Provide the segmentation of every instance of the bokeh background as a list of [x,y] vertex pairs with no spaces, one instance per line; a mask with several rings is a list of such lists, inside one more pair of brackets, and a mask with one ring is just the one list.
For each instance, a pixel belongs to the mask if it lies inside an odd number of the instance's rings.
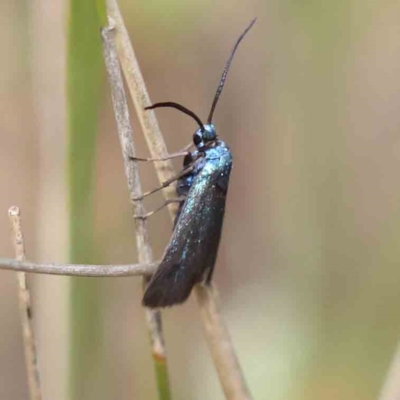
[[[223,235],[215,276],[221,295],[224,316],[254,399],[377,399],[400,335],[400,207],[400,186],[397,172],[400,168],[400,2],[387,1],[317,1],[283,0],[213,1],[151,0],[133,2],[124,0],[120,4],[153,101],[178,101],[206,118],[224,63],[236,38],[253,17],[259,17],[256,25],[243,42],[234,61],[215,116],[219,135],[230,144],[234,157]],[[37,0],[3,0],[0,16],[0,45],[2,57],[0,80],[0,256],[13,257],[7,213],[9,205],[18,204],[22,209],[28,259],[35,261],[62,262],[68,261],[68,189],[66,185],[67,122],[66,77],[68,5],[65,1]],[[96,280],[97,298],[93,306],[102,318],[87,334],[98,350],[88,349],[89,363],[82,368],[82,399],[152,399],[157,395],[141,299],[140,279]],[[94,236],[96,262],[128,263],[136,260],[133,225],[109,94],[104,73],[96,152]],[[173,399],[223,399],[223,395],[203,337],[197,306],[191,298],[187,304],[163,312]],[[67,364],[71,350],[68,314],[69,278],[37,276],[31,278],[44,399],[67,399]],[[0,275],[0,398],[16,400],[27,398],[15,275],[4,271]],[[192,120],[170,109],[157,112],[171,152],[188,143],[195,128]],[[151,238],[158,258],[168,240],[171,228],[166,212],[161,212],[151,219]],[[151,165],[142,166],[144,187],[151,188],[157,183]],[[148,154],[132,108],[132,117],[140,155]],[[156,195],[146,203],[151,210],[163,200]]]

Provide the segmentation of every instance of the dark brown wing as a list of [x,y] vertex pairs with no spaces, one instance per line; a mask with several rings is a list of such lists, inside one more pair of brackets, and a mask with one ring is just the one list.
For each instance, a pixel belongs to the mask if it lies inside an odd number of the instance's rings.
[[211,276],[218,250],[222,227],[229,176],[232,165],[232,158],[230,152],[225,146],[219,157],[208,160],[195,179],[193,183],[174,229],[172,237],[166,249],[162,262],[152,278],[144,295],[143,304],[152,308],[169,306],[184,302],[188,297],[193,286]]

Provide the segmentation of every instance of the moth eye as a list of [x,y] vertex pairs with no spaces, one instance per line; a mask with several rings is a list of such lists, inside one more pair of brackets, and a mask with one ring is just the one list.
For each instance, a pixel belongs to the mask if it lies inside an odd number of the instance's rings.
[[200,132],[196,131],[193,136],[193,141],[196,147],[197,146],[203,141],[203,139],[202,134]]

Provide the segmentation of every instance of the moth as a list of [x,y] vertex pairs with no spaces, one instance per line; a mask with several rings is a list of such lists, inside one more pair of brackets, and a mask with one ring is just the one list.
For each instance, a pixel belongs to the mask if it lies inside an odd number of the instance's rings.
[[[170,102],[157,103],[145,108],[149,110],[164,107],[175,108],[193,118],[199,126],[193,135],[193,143],[195,150],[184,153],[183,169],[179,175],[156,189],[144,194],[142,198],[168,185],[177,180],[176,190],[178,197],[179,207],[170,241],[166,248],[159,267],[153,275],[145,291],[142,302],[144,306],[152,308],[167,307],[184,302],[189,296],[194,285],[200,283],[207,284],[211,282],[221,236],[229,179],[232,166],[232,154],[225,142],[218,138],[215,126],[211,121],[217,104],[225,83],[231,62],[241,41],[257,20],[254,19],[237,40],[225,65],[211,108],[206,124],[194,113],[178,103]],[[141,161],[155,161],[155,159],[146,159],[134,158]],[[172,158],[183,153],[178,153],[164,158]]]

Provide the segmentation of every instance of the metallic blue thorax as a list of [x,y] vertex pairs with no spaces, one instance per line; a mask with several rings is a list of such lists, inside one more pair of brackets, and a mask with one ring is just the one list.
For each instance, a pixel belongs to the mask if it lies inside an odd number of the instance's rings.
[[[211,174],[215,169],[219,169],[222,172],[219,181],[223,186],[226,181],[226,188],[228,184],[229,174],[232,163],[232,154],[223,140],[216,140],[212,147],[205,148],[191,152],[191,157],[194,161],[193,166],[193,170],[182,177],[178,180],[176,189],[178,197],[187,197],[191,188],[198,177],[201,171],[203,171],[203,175]],[[182,201],[178,210],[175,222],[177,221],[185,201]]]

